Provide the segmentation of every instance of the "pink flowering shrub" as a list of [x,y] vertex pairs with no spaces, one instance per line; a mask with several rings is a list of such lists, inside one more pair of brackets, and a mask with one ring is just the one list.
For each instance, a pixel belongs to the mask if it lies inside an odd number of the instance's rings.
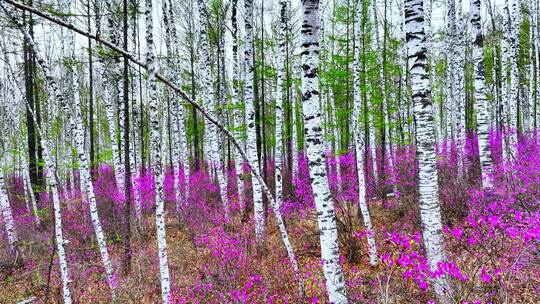
[[[429,280],[441,276],[449,278],[457,303],[533,303],[540,295],[540,151],[540,145],[534,136],[520,137],[514,161],[504,161],[502,145],[505,135],[493,131],[489,138],[494,163],[489,175],[494,184],[492,190],[481,191],[476,134],[469,134],[463,152],[457,150],[455,143],[443,142],[437,145],[437,166],[439,178],[439,196],[442,209],[446,259],[434,272],[429,269],[424,251],[419,215],[415,152],[414,146],[393,146],[393,167],[389,165],[387,153],[384,168],[377,168],[379,174],[383,169],[387,180],[383,186],[374,177],[370,156],[364,166],[368,204],[372,218],[380,263],[375,268],[369,265],[368,248],[363,220],[358,215],[358,178],[354,151],[338,155],[327,154],[328,180],[335,204],[343,269],[350,303],[436,303]],[[215,173],[204,166],[188,175],[189,193],[187,202],[179,204],[174,190],[175,180],[171,168],[165,168],[164,193],[173,303],[326,303],[326,292],[321,267],[319,241],[313,195],[306,156],[300,152],[297,172],[291,175],[289,165],[284,166],[284,200],[281,210],[300,265],[306,288],[306,298],[300,300],[294,277],[270,208],[267,213],[265,241],[255,241],[251,198],[252,188],[247,164],[243,164],[244,201],[240,201],[234,164],[227,165],[227,193],[232,219],[226,221]],[[159,272],[155,235],[155,189],[153,171],[149,169],[134,174],[135,188],[131,188],[133,207],[133,194],[138,192],[143,212],[140,235],[133,226],[132,250],[133,254],[132,271],[128,277],[120,272],[123,259],[124,193],[118,191],[112,168],[102,164],[95,171],[94,187],[99,214],[115,269],[119,296],[123,302],[153,303],[159,300]],[[36,227],[32,213],[25,200],[21,176],[10,175],[7,182],[10,202],[21,242],[22,257],[18,265],[9,265],[6,246],[0,246],[0,280],[11,288],[0,288],[0,297],[19,300],[28,294],[44,295],[50,267],[50,302],[61,300],[61,281],[57,256],[54,252],[54,237],[51,195],[43,190],[39,195],[41,227]],[[75,171],[75,188],[66,182],[61,183],[62,220],[75,302],[111,302],[93,230],[86,194],[80,190],[80,175]],[[269,160],[265,167],[269,187],[273,190],[274,160]],[[381,196],[390,191],[396,191],[384,203]],[[7,244],[5,232],[2,228],[0,242]],[[179,179],[182,186],[186,177],[180,173]],[[31,274],[21,280],[20,273]],[[459,171],[462,163],[467,170]],[[383,157],[379,146],[378,156]]]

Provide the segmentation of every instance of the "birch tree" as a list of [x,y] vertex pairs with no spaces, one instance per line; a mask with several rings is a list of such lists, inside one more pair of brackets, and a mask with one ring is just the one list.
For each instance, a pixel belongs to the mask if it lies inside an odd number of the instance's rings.
[[170,279],[168,263],[165,222],[164,197],[163,189],[164,173],[162,168],[161,157],[161,148],[159,128],[158,109],[159,103],[157,97],[156,70],[159,69],[155,60],[154,48],[152,6],[152,0],[145,0],[146,41],[146,63],[148,70],[148,100],[150,119],[151,158],[155,184],[156,194],[156,222],[159,265],[161,281],[161,294],[163,303],[170,303]]
[[10,204],[5,185],[3,169],[0,166],[0,206],[7,237],[8,237],[9,247],[11,253],[16,259],[19,253],[18,248],[18,237],[13,216],[13,213]]
[[361,135],[361,131],[359,123],[360,110],[362,105],[360,86],[360,53],[362,35],[361,31],[363,10],[363,6],[361,2],[357,4],[355,31],[354,68],[354,95],[353,118],[353,135],[355,143],[356,161],[356,168],[358,179],[359,201],[359,205],[366,230],[366,235],[369,247],[369,257],[371,265],[376,265],[378,259],[374,233],[366,200],[366,185],[364,173],[364,156],[363,158],[364,144]]
[[[184,124],[184,111],[180,104],[177,96],[173,96],[172,107],[173,165],[173,172],[175,181],[174,183],[178,212],[182,205],[186,204],[188,196],[189,176],[189,163],[186,151],[186,134]],[[178,71],[179,67],[178,56],[179,47],[178,46],[178,40],[174,18],[172,2],[163,1],[163,15],[166,34],[165,40],[169,59],[171,67],[174,71],[171,76],[172,79],[178,82],[180,79]],[[180,183],[179,172],[185,176],[183,186]],[[184,190],[180,191],[182,187]]]
[[489,145],[489,122],[488,101],[486,97],[485,86],[485,80],[483,48],[483,35],[481,26],[480,5],[480,0],[471,0],[470,5],[471,35],[473,48],[472,53],[474,68],[474,80],[475,110],[477,118],[477,130],[480,159],[482,174],[482,185],[484,189],[491,187],[491,182],[489,174],[492,163],[491,152]]
[[[246,71],[245,76],[245,119],[247,126],[247,135],[246,150],[249,163],[253,171],[260,172],[259,161],[257,156],[256,129],[253,86],[254,82],[254,76],[253,41],[253,0],[244,0],[245,38],[245,67]],[[264,208],[262,200],[262,188],[259,180],[252,177],[253,198],[255,218],[255,233],[258,240],[261,240],[264,234],[264,227],[265,223],[264,212]]]
[[336,217],[333,206],[333,199],[329,188],[325,163],[325,150],[324,137],[321,126],[322,120],[322,114],[320,106],[320,98],[318,68],[319,60],[318,56],[319,50],[319,0],[302,0],[303,17],[301,34],[302,44],[302,96],[305,133],[306,152],[309,163],[310,176],[317,214],[317,218],[320,236],[321,254],[323,269],[329,301],[336,304],[348,303],[343,275],[339,261],[339,249],[337,235]]
[[[201,97],[203,100],[203,104],[211,114],[216,115],[215,106],[215,99],[211,73],[210,68],[211,63],[209,51],[209,46],[206,23],[208,19],[206,5],[203,0],[198,0],[199,12],[202,18],[200,25],[200,38],[201,44],[200,49],[203,62],[201,66],[202,82],[202,92]],[[220,153],[222,147],[217,128],[214,124],[209,123],[207,126],[207,132],[206,139],[210,139],[210,140],[206,147],[209,149],[209,158],[210,166],[214,167],[218,180],[220,195],[224,209],[226,222],[228,221],[230,216],[229,205],[227,194],[227,187],[224,170],[221,160]]]
[[[64,303],[73,303],[69,284],[70,280],[64,245],[68,242],[64,239],[63,233],[60,198],[57,180],[57,170],[49,149],[50,145],[50,140],[48,140],[48,133],[51,128],[50,123],[41,121],[46,128],[42,128],[37,122],[35,113],[31,111],[31,116],[38,132],[40,139],[47,172],[47,184],[52,194],[53,205],[54,227],[56,244],[56,248],[58,252]],[[24,38],[31,47],[36,58],[38,64],[41,68],[45,76],[45,84],[48,92],[52,99],[60,104],[66,101],[50,71],[49,67],[46,62],[40,55],[38,48],[34,41],[24,26],[19,23],[6,9],[0,2],[0,7],[12,20],[23,34]],[[1,193],[4,189],[2,168],[0,168],[0,201],[2,203],[4,218],[6,213],[3,201],[3,193]],[[8,229],[8,237],[10,244],[12,239]],[[10,221],[6,221],[7,228]]]
[[276,108],[275,119],[276,123],[275,128],[276,135],[275,158],[275,174],[276,204],[278,207],[282,205],[283,188],[282,181],[283,159],[283,138],[282,134],[283,120],[283,86],[285,75],[286,40],[288,17],[288,0],[280,0],[279,3],[280,8],[279,11],[279,30],[278,43],[277,66],[277,77],[276,100]]
[[[104,84],[104,94],[103,99],[106,111],[105,111],[109,128],[109,135],[111,143],[111,147],[113,162],[113,167],[116,181],[119,192],[123,192],[125,185],[122,159],[120,150],[117,142],[116,121],[115,109],[114,105],[119,101],[120,87],[119,78],[121,74],[118,70],[120,66],[116,58],[106,58],[103,63],[103,78],[108,81]],[[110,38],[113,44],[119,45],[119,40],[120,36],[119,31],[119,25],[115,23],[114,14],[117,5],[116,0],[105,0],[106,11],[108,12],[106,19],[107,23],[106,32],[106,36]],[[121,142],[120,146],[123,147],[123,143],[122,136],[120,136]]]
[[[240,71],[238,55],[238,22],[237,17],[238,5],[238,0],[233,0],[231,17],[233,41],[232,42],[233,69],[232,82],[232,101],[236,103],[233,122],[235,130],[235,138],[240,141],[241,135],[240,127],[242,124],[242,116],[241,109],[238,108],[241,102],[240,91],[240,77],[239,75]],[[237,186],[239,198],[239,204],[241,209],[244,209],[244,185],[243,168],[242,157],[239,150],[235,148],[234,156],[235,170],[238,177],[237,181]]]
[[[423,0],[406,0],[404,8],[409,72],[411,76],[411,88],[416,126],[416,155],[419,169],[418,176],[420,207],[420,212],[423,234],[423,240],[430,271],[436,271],[439,263],[445,261],[445,255],[443,249],[443,238],[441,216],[438,193],[434,131],[432,105],[430,97],[429,77],[427,71],[427,63],[424,28],[423,5]],[[432,280],[435,292],[442,303],[450,303],[451,295],[449,285],[445,276],[441,276]]]

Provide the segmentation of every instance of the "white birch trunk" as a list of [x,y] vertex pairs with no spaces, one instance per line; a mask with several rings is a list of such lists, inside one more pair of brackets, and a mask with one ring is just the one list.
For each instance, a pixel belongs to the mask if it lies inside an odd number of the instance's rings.
[[89,202],[90,212],[92,223],[95,233],[108,281],[109,286],[111,290],[113,301],[115,298],[115,294],[116,286],[113,269],[106,243],[106,239],[100,222],[95,195],[90,173],[89,162],[86,155],[84,147],[84,130],[82,117],[80,100],[78,94],[78,82],[76,70],[73,67],[73,80],[75,91],[74,100],[75,98],[75,139],[78,157],[80,164],[80,171],[82,182],[84,185]]
[[[202,77],[202,94],[201,98],[205,101],[206,109],[217,118],[215,108],[215,99],[210,68],[211,62],[209,51],[209,47],[208,36],[206,30],[208,19],[205,4],[203,0],[198,0],[199,12],[202,18],[200,26],[200,50],[203,63],[201,67]],[[227,185],[225,177],[224,167],[222,163],[220,154],[222,147],[217,128],[214,124],[208,122],[207,127],[208,132],[205,137],[208,141],[207,147],[209,150],[209,161],[210,167],[214,167],[218,180],[221,198],[225,213],[225,220],[228,222],[230,215],[229,205],[227,195]]]
[[282,109],[283,105],[283,85],[285,73],[286,42],[288,11],[288,0],[280,0],[279,3],[280,8],[279,13],[279,30],[278,43],[277,66],[277,86],[276,93],[275,128],[276,136],[275,140],[276,144],[275,149],[275,188],[276,192],[275,197],[276,205],[278,208],[282,205],[283,189],[282,180],[283,158],[282,128],[283,124],[283,113]]
[[364,173],[364,156],[363,158],[364,145],[361,136],[362,133],[360,128],[359,121],[360,110],[362,106],[360,86],[360,49],[362,36],[361,29],[361,23],[363,12],[363,5],[357,5],[355,29],[355,39],[356,41],[354,49],[354,95],[353,118],[353,135],[355,143],[356,161],[356,169],[358,178],[359,200],[359,207],[361,211],[366,230],[366,234],[369,250],[370,265],[376,265],[378,261],[377,255],[377,251],[374,232],[366,200],[366,185]]
[[[113,59],[106,59],[103,68],[103,77],[106,81],[104,88],[104,94],[103,99],[106,111],[105,111],[109,129],[109,133],[111,144],[111,148],[113,160],[113,167],[115,176],[115,180],[117,184],[118,191],[123,193],[125,185],[121,153],[118,146],[117,139],[115,109],[115,104],[118,100],[120,87],[119,86],[119,76],[118,72],[119,64]],[[114,17],[113,13],[115,10],[113,0],[107,0],[105,2],[107,14],[107,21],[106,34],[110,37],[112,44],[118,44],[119,37],[118,28],[113,19]],[[123,136],[120,136],[121,141]]]
[[[510,16],[508,0],[505,0],[503,10],[503,39],[501,39],[502,72],[503,98],[503,123],[505,132],[510,132],[511,124],[510,112],[511,94],[510,96],[511,86],[507,73],[507,68],[510,63],[510,47],[511,31]],[[512,141],[510,135],[506,134],[503,138],[503,159],[508,160],[513,158],[511,145]]]
[[9,244],[11,254],[16,258],[18,254],[18,237],[16,229],[12,211],[7,193],[6,186],[5,186],[3,169],[0,166],[0,206],[3,220]]
[[511,129],[513,129],[509,137],[509,156],[511,160],[515,160],[517,147],[517,130],[518,124],[517,117],[518,113],[519,87],[520,87],[519,80],[518,58],[519,54],[519,31],[521,19],[520,8],[517,0],[512,1],[510,29],[510,44],[511,48],[510,59],[510,70],[511,76],[510,83],[509,118],[509,124]]
[[[429,78],[427,74],[427,62],[424,29],[423,4],[422,0],[405,0],[405,18],[407,45],[409,57],[408,64],[411,75],[411,89],[413,98],[416,127],[416,153],[419,169],[419,181],[420,212],[423,231],[423,239],[430,270],[435,271],[438,267],[438,263],[445,261],[445,255],[443,249],[443,237],[440,207],[438,199],[438,191],[434,131],[432,106],[430,96]],[[445,275],[432,280],[435,291],[441,303],[451,303],[451,293],[450,288]]]
[[[246,70],[245,89],[245,118],[247,126],[247,154],[250,166],[257,172],[260,172],[259,162],[257,157],[256,136],[255,121],[254,94],[253,90],[254,76],[253,47],[253,0],[244,0],[245,6],[244,12],[245,20],[245,66]],[[262,201],[262,187],[259,180],[252,177],[253,196],[255,219],[255,233],[258,240],[262,240],[264,233],[265,224],[264,211],[264,207]]]
[[[187,174],[185,169],[187,156],[185,152],[185,135],[183,110],[178,100],[178,96],[172,95],[172,127],[173,165],[174,186],[177,202],[177,211],[180,212],[181,206],[185,204],[187,200],[187,189],[189,174]],[[173,10],[172,5],[168,6],[167,1],[163,1],[163,16],[166,34],[165,41],[169,58],[175,58],[174,60],[168,59],[174,65],[170,67],[174,70],[172,77],[174,81],[178,82],[180,81],[178,73],[176,72],[179,68],[178,51],[176,32],[173,16]],[[185,177],[185,183],[181,186],[179,174],[181,171]],[[183,186],[184,191],[180,190]]]
[[448,81],[447,82],[448,98],[445,109],[446,119],[446,139],[449,143],[454,141],[456,137],[456,113],[457,95],[456,91],[460,89],[457,83],[457,58],[456,37],[457,33],[456,22],[455,0],[448,0],[447,9],[447,22],[448,20],[447,31],[448,41],[446,46],[448,66],[449,68],[447,72]]
[[473,48],[472,53],[474,68],[474,89],[475,101],[474,105],[477,118],[477,130],[480,160],[482,175],[482,187],[486,189],[491,187],[490,170],[492,162],[491,152],[489,146],[489,122],[488,101],[486,97],[485,86],[485,76],[483,50],[483,35],[481,26],[480,7],[481,3],[480,0],[470,0],[471,35]]
[[148,68],[148,84],[150,124],[151,158],[152,168],[155,178],[156,200],[156,222],[159,264],[161,283],[161,294],[163,303],[170,303],[170,278],[168,264],[167,247],[166,236],[163,186],[164,174],[162,169],[160,137],[159,130],[158,108],[159,102],[157,98],[156,77],[157,63],[155,62],[153,32],[152,4],[152,0],[145,0],[146,39],[146,61]]
[[26,158],[26,150],[23,156],[22,155],[23,165],[23,178],[24,186],[28,193],[29,198],[36,227],[40,227],[41,223],[41,221],[39,215],[37,204],[34,192],[32,188],[29,172],[30,168],[29,167],[28,161]]
[[465,124],[465,68],[466,64],[465,43],[465,24],[463,20],[462,4],[462,0],[457,0],[456,7],[456,19],[457,23],[455,35],[455,43],[452,49],[455,51],[454,58],[456,61],[456,72],[455,85],[454,89],[457,97],[455,100],[456,122],[456,147],[459,155],[458,164],[458,168],[459,176],[463,176],[465,172],[466,157],[465,152],[466,133]]
[[[56,244],[58,252],[63,291],[63,295],[64,303],[72,303],[71,293],[69,285],[70,281],[64,245],[66,243],[63,236],[60,199],[58,185],[56,179],[57,172],[54,161],[51,156],[49,148],[51,143],[46,139],[47,135],[38,124],[38,132],[41,134],[40,139],[44,158],[47,169],[47,177],[46,175],[48,189],[52,193]],[[38,64],[42,69],[45,76],[45,83],[50,97],[55,99],[61,104],[65,102],[64,96],[57,85],[50,71],[48,66],[41,56],[33,40],[25,28],[21,25],[10,15],[22,32],[26,40],[32,47]],[[45,122],[45,130],[51,130],[50,126]],[[37,123],[33,112],[32,117],[36,126]],[[6,9],[2,6],[4,10]]]
[[[232,101],[236,103],[236,106],[234,112],[234,126],[235,130],[234,135],[240,142],[242,135],[240,129],[242,122],[242,115],[241,111],[238,107],[241,102],[240,91],[240,80],[239,73],[240,71],[238,55],[238,35],[237,6],[237,0],[234,0],[232,6],[232,14],[231,19],[233,30],[232,52],[233,60],[233,73],[232,78],[233,92]],[[241,210],[244,210],[244,194],[244,183],[243,164],[242,157],[238,149],[234,149],[235,165],[235,170],[238,177],[236,182],[237,184],[239,205]]]
[[540,1],[536,0],[535,3],[535,7],[533,11],[534,21],[534,25],[535,33],[534,37],[535,63],[536,63],[535,70],[535,98],[533,106],[533,118],[535,130],[535,139],[536,141],[538,131],[536,129],[540,120],[540,66],[540,19],[538,15],[540,14],[540,10],[539,5],[540,5]]
[[319,17],[318,13],[319,5],[319,0],[302,0],[303,17],[301,34],[302,42],[302,65],[303,69],[302,80],[302,92],[306,150],[309,163],[310,175],[316,208],[320,235],[321,251],[321,256],[329,301],[336,304],[348,303],[344,279],[339,261],[339,248],[338,244],[336,218],[333,207],[333,199],[329,188],[325,163],[324,139],[321,126],[321,116],[318,68],[319,60],[318,56],[319,52],[318,38],[319,30]]

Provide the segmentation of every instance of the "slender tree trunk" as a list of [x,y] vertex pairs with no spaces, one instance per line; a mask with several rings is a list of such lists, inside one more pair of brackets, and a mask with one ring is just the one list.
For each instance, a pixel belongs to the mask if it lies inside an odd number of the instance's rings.
[[485,79],[483,49],[483,35],[481,26],[480,7],[480,0],[471,0],[470,4],[471,18],[471,33],[473,45],[474,78],[475,100],[475,108],[476,116],[479,151],[482,174],[482,185],[484,189],[491,187],[490,173],[492,162],[491,152],[489,146],[489,124],[488,101],[486,97],[485,86]]
[[464,35],[465,37],[465,24],[463,21],[462,4],[462,0],[457,0],[456,7],[456,25],[454,33],[453,57],[455,61],[454,95],[455,95],[454,101],[455,121],[455,131],[456,147],[458,154],[458,176],[462,177],[466,172],[466,157],[465,153],[466,135],[466,126],[465,122],[466,116],[466,98],[465,94],[466,90],[465,85],[466,61],[466,53]]
[[[84,149],[84,131],[82,125],[82,120],[80,112],[78,118],[81,123],[78,126],[76,137],[79,158],[81,165],[81,172],[86,180],[86,187],[87,193],[90,203],[90,208],[92,220],[102,259],[105,269],[113,300],[115,299],[115,283],[113,279],[113,272],[107,249],[105,242],[105,238],[99,220],[92,184],[90,178],[89,168]],[[27,42],[31,45],[34,50],[37,61],[45,75],[45,83],[49,92],[49,96],[54,97],[61,106],[66,107],[65,99],[49,69],[47,63],[40,57],[33,40],[27,31],[8,13],[4,6],[0,4],[5,12],[9,15],[22,31]],[[61,269],[64,287],[64,298],[66,295],[67,285],[69,281],[63,246],[64,243],[61,231],[60,204],[59,199],[52,203],[57,205],[55,209],[55,232],[57,239],[57,243],[59,254],[61,261]],[[42,135],[41,137],[42,144],[47,163],[49,178],[49,185],[54,196],[58,197],[58,194],[54,195],[57,190],[55,186],[55,182],[56,167],[47,148],[49,145]],[[80,111],[80,106],[77,93],[75,94],[76,110]],[[74,92],[78,92],[77,86],[77,81],[74,81]],[[75,70],[73,70],[73,77],[75,77]],[[44,130],[51,130],[48,126]],[[71,120],[69,125],[73,127]],[[38,126],[39,122],[34,121]]]
[[[238,0],[233,0],[232,7],[232,12],[231,19],[233,31],[232,51],[233,61],[233,73],[232,77],[233,94],[232,101],[236,103],[234,111],[234,121],[235,135],[236,139],[240,141],[242,135],[240,130],[240,126],[243,125],[242,120],[242,113],[239,107],[241,103],[240,90],[240,80],[239,73],[240,71],[238,55],[238,32],[237,9],[237,4]],[[244,195],[244,183],[243,164],[241,155],[237,148],[235,149],[234,158],[236,173],[238,177],[237,182],[237,188],[238,190],[240,210],[244,210],[244,202],[245,204]]]
[[519,49],[519,31],[521,19],[520,8],[516,0],[513,0],[512,5],[510,18],[510,34],[509,32],[511,50],[510,55],[510,87],[509,112],[508,114],[510,131],[509,140],[509,154],[510,160],[515,160],[518,140],[517,136],[518,132],[518,106],[520,103],[519,93],[520,85],[520,81],[518,65]]
[[[114,105],[118,102],[119,92],[120,89],[119,84],[118,63],[116,59],[106,59],[104,61],[103,78],[107,80],[104,86],[104,95],[103,100],[105,104],[106,114],[109,130],[113,160],[113,167],[115,175],[115,180],[117,185],[118,191],[123,191],[125,187],[124,175],[120,147],[117,140],[116,122]],[[108,14],[107,17],[107,33],[110,38],[112,43],[116,45],[118,44],[119,34],[117,28],[117,24],[115,24],[112,13],[115,9],[113,6],[112,0],[108,0],[105,2]],[[122,144],[123,142],[123,136],[120,136]],[[123,121],[121,125],[123,126]]]
[[280,8],[279,13],[279,30],[278,43],[277,66],[277,87],[276,92],[275,129],[275,139],[276,143],[275,150],[275,174],[276,204],[278,207],[282,205],[283,195],[282,173],[283,165],[283,138],[282,134],[283,120],[283,87],[285,75],[286,38],[287,28],[288,6],[288,0],[280,0],[279,4]]
[[[94,167],[96,165],[95,156],[94,141],[95,143],[94,134],[94,91],[93,84],[94,86],[93,73],[93,59],[92,40],[88,37],[88,62],[89,84],[88,86],[89,92],[88,108],[89,114],[89,146],[90,154],[89,152],[90,160],[90,170],[93,175]],[[91,9],[90,0],[89,0],[87,4],[87,11],[88,17],[87,24],[89,29],[91,29]]]
[[336,219],[333,206],[332,196],[329,188],[325,164],[324,138],[321,127],[321,118],[322,114],[319,102],[320,98],[318,69],[319,61],[319,13],[319,0],[302,0],[303,17],[301,34],[302,44],[302,65],[303,69],[302,80],[302,92],[305,133],[306,150],[309,161],[309,167],[317,214],[318,224],[320,233],[321,255],[329,301],[336,304],[348,303],[345,287],[345,284],[339,260]]
[[502,65],[501,63],[502,71],[503,95],[503,123],[504,127],[503,138],[503,158],[506,160],[513,159],[513,154],[511,146],[514,146],[515,142],[513,142],[512,137],[508,132],[515,132],[516,130],[511,129],[516,127],[511,122],[510,112],[511,96],[511,86],[507,68],[510,63],[510,45],[511,33],[510,13],[509,11],[508,0],[505,0],[503,10],[503,38],[501,41]]
[[[405,0],[405,19],[407,46],[409,56],[408,65],[411,76],[411,89],[414,106],[414,111],[416,126],[416,154],[419,167],[419,180],[420,212],[423,231],[423,239],[430,270],[436,271],[439,263],[445,261],[445,255],[443,249],[443,237],[440,207],[438,197],[438,189],[437,178],[435,144],[433,128],[433,114],[430,96],[429,79],[427,72],[427,62],[424,29],[423,4],[422,0]],[[443,303],[451,303],[451,291],[445,276],[433,279],[433,285],[438,298]]]
[[[131,173],[131,162],[130,158],[132,158],[130,144],[129,132],[130,130],[130,123],[129,119],[130,115],[129,94],[129,64],[128,59],[125,55],[123,58],[123,93],[122,95],[123,99],[119,102],[124,106],[122,107],[123,113],[123,128],[121,136],[123,137],[123,143],[124,157],[123,161],[124,169],[124,180],[126,184],[124,188],[124,199],[125,203],[124,208],[124,219],[125,223],[124,230],[124,237],[123,241],[124,245],[124,257],[123,266],[124,274],[128,274],[131,269],[131,188],[132,184]],[[129,46],[128,45],[128,0],[123,0],[123,48],[127,50]]]
[[[260,172],[259,161],[257,155],[256,128],[253,85],[254,85],[254,68],[253,49],[253,0],[244,0],[245,6],[244,12],[245,20],[245,66],[246,70],[245,91],[245,118],[247,126],[247,154],[250,165],[255,172]],[[262,240],[264,233],[265,222],[264,215],[264,208],[262,200],[262,190],[260,181],[252,176],[253,199],[255,218],[255,233],[258,240]]]
[[39,215],[36,199],[34,192],[32,188],[31,181],[29,173],[30,169],[28,162],[26,158],[26,155],[23,155],[22,158],[23,175],[23,179],[24,187],[29,191],[27,191],[30,202],[35,223],[38,229],[41,225],[41,221]]
[[162,303],[170,303],[170,279],[168,263],[165,223],[164,196],[163,190],[164,172],[162,168],[158,113],[158,108],[159,102],[157,98],[156,79],[156,71],[158,67],[155,61],[153,31],[152,4],[152,0],[145,0],[146,36],[146,43],[147,47],[146,58],[146,63],[148,67],[148,83],[150,118],[151,136],[150,136],[152,156],[151,157],[153,174],[155,178],[156,200],[156,224],[160,274],[161,280],[161,287]]
[[[200,26],[200,36],[201,42],[200,49],[203,62],[201,70],[203,76],[202,85],[202,93],[201,98],[205,101],[203,103],[210,113],[217,117],[216,112],[215,98],[214,93],[210,68],[211,62],[209,51],[209,47],[208,36],[206,31],[208,18],[206,10],[206,6],[203,0],[198,0],[199,11],[202,18]],[[206,136],[207,142],[206,146],[209,151],[209,165],[214,167],[218,179],[218,183],[220,191],[220,195],[225,213],[225,220],[228,221],[230,216],[229,205],[227,194],[227,187],[224,170],[226,170],[222,163],[221,159],[222,143],[219,137],[218,131],[216,126],[209,122],[207,125],[207,130],[208,132]]]
[[[91,178],[88,161],[86,157],[86,153],[84,149],[84,131],[82,123],[82,117],[80,101],[78,95],[78,89],[75,89],[75,120],[75,141],[80,164],[80,172],[83,184],[85,188],[88,197],[92,222],[101,254],[103,264],[104,264],[109,286],[110,286],[113,300],[115,299],[116,282],[115,281],[113,270],[107,247],[103,230],[100,221],[97,208],[97,204],[94,190]],[[78,81],[75,68],[73,68],[72,73],[73,73],[75,88],[77,88]]]
[[378,263],[375,237],[366,200],[366,185],[364,173],[364,156],[363,158],[364,144],[361,135],[361,131],[359,123],[360,110],[362,106],[360,86],[361,69],[360,64],[360,48],[362,44],[361,39],[363,39],[361,30],[362,26],[363,6],[360,1],[357,5],[355,32],[355,37],[356,41],[354,51],[354,85],[353,128],[353,134],[355,143],[356,159],[356,169],[358,177],[359,201],[359,206],[366,229],[366,233],[369,249],[370,264],[375,265]]
[[[37,152],[40,148],[38,135],[36,134],[35,127],[31,114],[31,113],[36,111],[38,101],[34,99],[33,64],[33,52],[30,45],[24,39],[23,44],[24,68],[26,107],[26,116],[27,138],[29,153],[29,171],[31,186],[34,195],[39,203],[40,181],[40,174],[41,170],[39,169],[38,160],[36,158]],[[31,37],[33,33],[33,20],[30,14],[30,16],[28,24],[26,24],[26,12],[23,15],[23,26],[28,26]],[[32,5],[32,1],[30,1],[30,5]]]
[[3,170],[0,165],[0,207],[5,228],[8,239],[10,252],[16,260],[19,253],[18,245],[18,241],[19,242],[12,211],[9,200],[4,180],[4,175]]

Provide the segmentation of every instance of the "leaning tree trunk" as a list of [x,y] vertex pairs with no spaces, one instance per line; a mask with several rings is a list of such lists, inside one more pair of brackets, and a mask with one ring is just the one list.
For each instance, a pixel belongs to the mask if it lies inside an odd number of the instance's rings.
[[355,29],[354,63],[354,95],[353,118],[353,134],[355,143],[356,159],[356,169],[358,177],[359,201],[359,205],[365,226],[366,226],[366,235],[369,248],[370,265],[377,265],[377,251],[374,233],[366,200],[366,185],[364,173],[364,159],[363,154],[364,148],[364,144],[361,137],[361,133],[359,121],[360,110],[362,106],[360,86],[360,51],[362,35],[361,26],[363,11],[363,7],[360,3],[357,7]]
[[115,299],[115,293],[116,285],[111,260],[110,260],[105,237],[99,218],[96,199],[91,177],[89,164],[84,147],[84,131],[80,100],[78,96],[78,81],[75,68],[72,70],[75,95],[75,109],[76,113],[75,118],[75,139],[78,156],[80,164],[80,171],[82,182],[85,188],[89,203],[91,218],[94,229],[101,254],[103,264],[104,264],[109,285],[111,289],[113,300]]
[[[411,91],[413,100],[416,125],[416,154],[419,168],[418,177],[420,205],[420,212],[423,231],[423,239],[430,270],[436,271],[439,263],[445,261],[445,255],[443,249],[443,237],[440,207],[438,199],[438,191],[434,131],[432,105],[430,96],[429,79],[427,71],[427,62],[424,31],[423,4],[422,0],[405,0],[405,19],[407,46],[409,56],[408,62],[411,78]],[[432,280],[437,296],[442,303],[451,303],[450,287],[445,276],[438,277]]]
[[157,63],[155,62],[153,32],[152,4],[152,0],[145,0],[146,36],[146,43],[147,47],[146,58],[146,62],[148,69],[148,96],[150,123],[150,131],[151,153],[152,168],[154,176],[156,193],[156,224],[160,274],[161,280],[161,293],[163,303],[170,303],[170,278],[168,264],[165,222],[164,197],[163,189],[164,173],[162,169],[160,135],[159,131],[158,106],[156,83],[156,77]]
[[485,79],[483,49],[483,35],[481,26],[480,7],[480,0],[471,0],[470,4],[471,24],[471,33],[473,45],[472,55],[474,66],[474,89],[475,101],[474,105],[477,118],[477,130],[479,151],[482,175],[482,187],[485,189],[491,187],[490,170],[492,162],[491,152],[489,146],[489,122],[488,101],[486,97],[485,86]]
[[[253,0],[244,0],[245,6],[244,15],[245,13],[245,66],[246,70],[245,91],[245,118],[247,126],[247,154],[250,166],[257,172],[260,172],[256,141],[256,130],[255,115],[253,86],[254,82],[254,76],[253,41]],[[259,180],[252,177],[253,196],[255,219],[255,233],[258,240],[261,240],[264,234],[265,221],[264,212],[264,208],[262,200],[262,187]]]
[[[55,178],[56,170],[52,157],[48,148],[49,145],[42,132],[41,141],[48,169],[49,180],[48,185],[53,194],[53,206],[55,214],[55,232],[60,261],[60,265],[64,291],[64,302],[68,297],[71,304],[71,297],[69,289],[69,279],[67,265],[65,258],[64,243],[62,232],[60,206],[59,196]],[[45,83],[47,87],[49,95],[57,100],[60,105],[65,106],[65,99],[49,69],[48,65],[40,55],[33,40],[26,30],[12,17],[23,33],[28,43],[32,46],[38,63],[45,75]],[[105,241],[97,215],[97,211],[94,198],[94,205],[90,199],[90,206],[92,218],[97,239],[112,295],[113,301],[115,298],[115,284],[113,280],[113,273]],[[81,146],[83,145],[83,130],[78,135]],[[79,150],[79,156],[83,156],[86,160],[86,155],[83,149],[82,154]],[[89,199],[93,196],[93,192],[88,192]],[[45,130],[50,130],[50,126],[46,126]],[[81,159],[81,170],[84,165]],[[88,170],[88,164],[86,161],[86,167]],[[78,92],[75,88],[73,92]],[[81,107],[75,107],[79,110]],[[88,177],[90,181],[89,170]],[[3,5],[2,8],[6,11]],[[93,213],[92,209],[96,210]]]
[[321,126],[321,116],[318,68],[319,62],[318,56],[319,52],[319,11],[319,0],[302,0],[303,17],[301,34],[302,42],[302,65],[303,69],[302,80],[302,92],[306,150],[309,163],[309,168],[317,214],[318,224],[320,233],[321,255],[329,301],[337,304],[348,303],[344,279],[339,261],[340,260],[337,236],[338,236],[336,221],[333,205],[333,199],[329,188],[325,163],[325,151],[324,138]]

